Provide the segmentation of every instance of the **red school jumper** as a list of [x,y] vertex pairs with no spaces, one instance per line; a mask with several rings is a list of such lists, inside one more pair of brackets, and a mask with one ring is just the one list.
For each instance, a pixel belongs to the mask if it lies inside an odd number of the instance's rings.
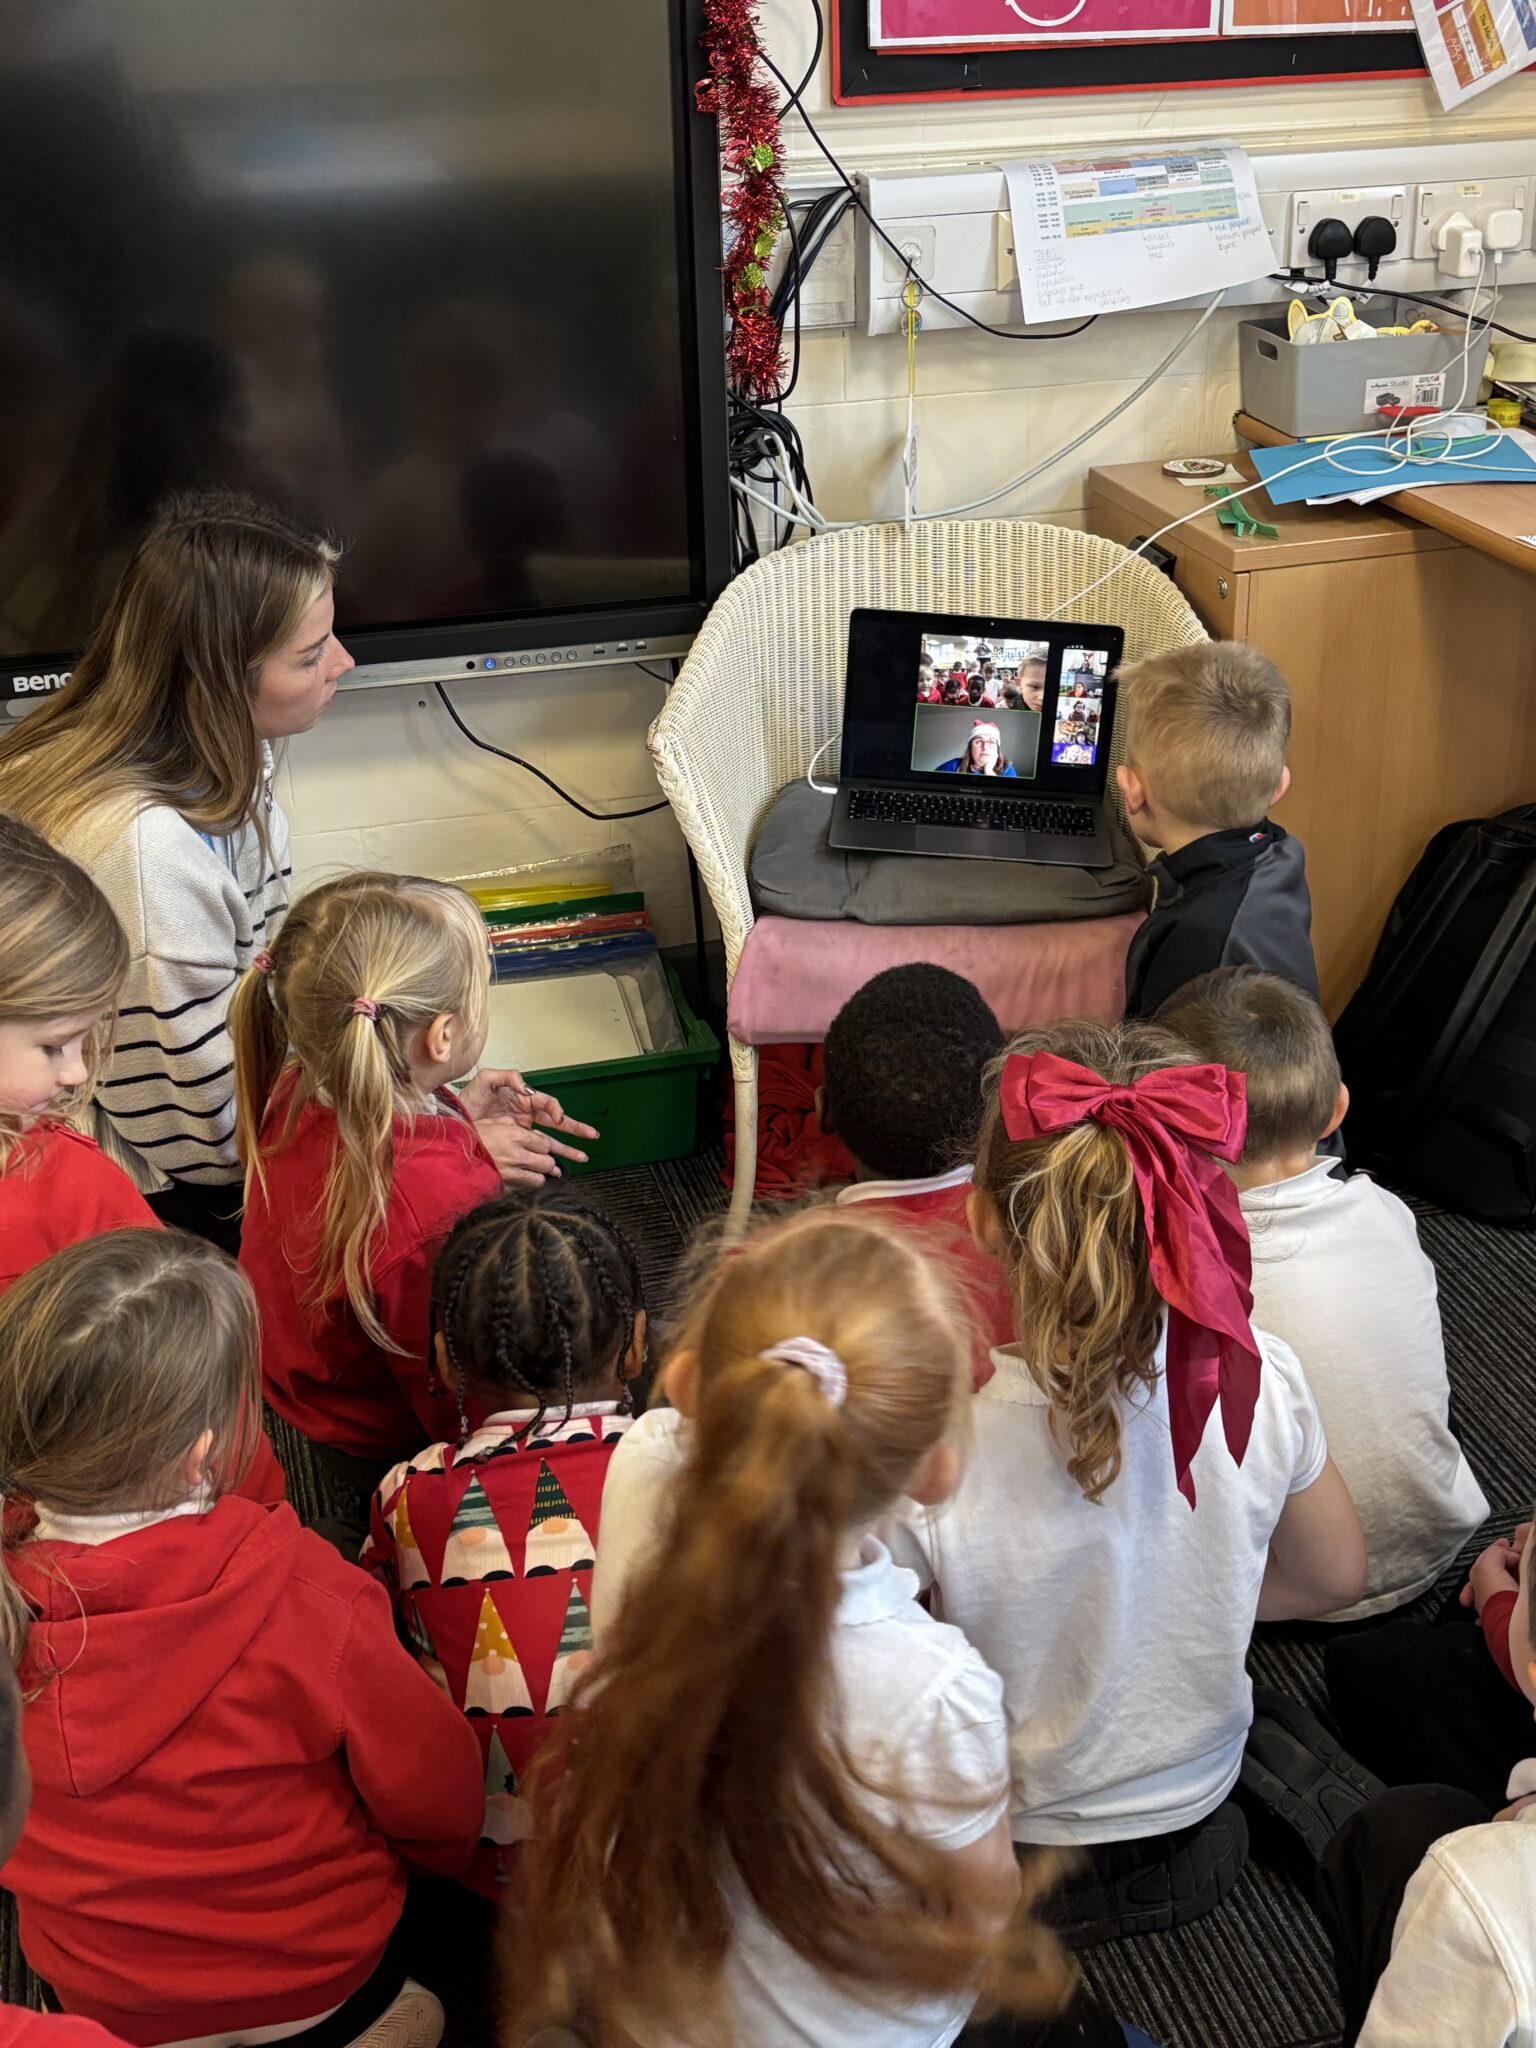
[[402,1350],[382,1350],[362,1330],[340,1283],[319,1306],[305,1299],[323,1218],[326,1180],[337,1141],[333,1110],[312,1100],[303,1105],[290,1137],[283,1136],[297,1069],[280,1080],[264,1120],[262,1154],[266,1187],[253,1175],[243,1228],[240,1263],[253,1285],[261,1310],[264,1384],[268,1403],[303,1435],[364,1460],[405,1456],[423,1439],[455,1439],[459,1420],[451,1397],[429,1391],[430,1272],[441,1243],[461,1216],[501,1190],[500,1173],[453,1096],[440,1092],[441,1113],[396,1117],[393,1129],[394,1171],[385,1219],[371,1263],[378,1320]]
[[[41,1260],[75,1243],[124,1227],[160,1228],[160,1222],[126,1174],[89,1138],[54,1119],[42,1119],[20,1139],[0,1178],[0,1294]],[[264,1430],[260,1434],[251,1465],[237,1491],[260,1504],[275,1504],[285,1499],[285,1478]]]
[[159,1222],[127,1175],[86,1136],[57,1121],[45,1117],[20,1137],[0,1177],[0,1293],[40,1261],[75,1243],[123,1227],[159,1228]]
[[36,1539],[9,1554],[10,1572],[37,1612],[22,1665],[24,1736],[35,1787],[29,1821],[2,1879],[18,1900],[22,1950],[68,2012],[94,2020],[130,2044],[149,2044],[302,2021],[344,2002],[376,1969],[402,1911],[405,1858],[450,1876],[465,1865],[482,1820],[479,1748],[462,1718],[399,1645],[384,1592],[281,1507],[267,1510],[230,1495],[204,1515],[178,1515],[97,1545]]
[[403,1636],[476,1733],[483,1761],[484,1801],[479,1846],[464,1881],[491,1899],[509,1879],[513,1850],[531,1831],[521,1783],[593,1649],[589,1602],[605,1475],[614,1449],[631,1422],[611,1403],[578,1404],[567,1418],[546,1415],[531,1439],[516,1436],[532,1422],[532,1413],[493,1414],[462,1446],[436,1444],[387,1474],[373,1498],[371,1532],[361,1560],[390,1591]]
[[0,2048],[121,2048],[117,2040],[92,2022],[65,2015],[40,2014],[14,2007],[0,2006]]
[[949,1173],[924,1180],[859,1182],[841,1191],[837,1199],[839,1207],[878,1202],[881,1213],[909,1223],[927,1239],[925,1248],[937,1259],[952,1268],[973,1321],[972,1390],[976,1391],[994,1375],[990,1351],[1015,1343],[1016,1332],[1005,1272],[1000,1262],[974,1243],[967,1223],[966,1204],[972,1183],[972,1167],[966,1165]]

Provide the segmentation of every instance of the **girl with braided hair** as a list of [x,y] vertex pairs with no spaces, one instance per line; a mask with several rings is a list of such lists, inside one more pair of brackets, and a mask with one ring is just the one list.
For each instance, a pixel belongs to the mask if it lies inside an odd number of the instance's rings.
[[645,1366],[647,1320],[637,1256],[617,1226],[565,1194],[549,1198],[505,1193],[462,1217],[443,1247],[433,1274],[432,1317],[436,1370],[458,1403],[457,1441],[436,1443],[389,1472],[373,1497],[371,1534],[362,1559],[391,1593],[402,1638],[471,1721],[484,1757],[486,1802],[479,1847],[464,1881],[490,1899],[504,1887],[529,1824],[521,1781],[591,1654],[589,1599],[607,1463],[631,1420],[630,1386]]

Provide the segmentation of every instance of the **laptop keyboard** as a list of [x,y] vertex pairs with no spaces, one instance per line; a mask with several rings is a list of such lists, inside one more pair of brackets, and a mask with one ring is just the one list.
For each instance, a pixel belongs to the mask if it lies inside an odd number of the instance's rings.
[[1014,798],[999,800],[925,790],[860,788],[849,792],[848,815],[851,821],[1039,832],[1060,836],[1094,836],[1097,816],[1090,806],[1046,799]]

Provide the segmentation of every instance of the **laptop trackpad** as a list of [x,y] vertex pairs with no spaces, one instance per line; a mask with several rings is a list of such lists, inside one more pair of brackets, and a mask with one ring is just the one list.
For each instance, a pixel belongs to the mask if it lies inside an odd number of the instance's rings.
[[934,850],[924,845],[925,835],[917,824],[881,821],[876,833],[866,834],[865,846],[871,848],[877,845],[880,851],[900,852]]

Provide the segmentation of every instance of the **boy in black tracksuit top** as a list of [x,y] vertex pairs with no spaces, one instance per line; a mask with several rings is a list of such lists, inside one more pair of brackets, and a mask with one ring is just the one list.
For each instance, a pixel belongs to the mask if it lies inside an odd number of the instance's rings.
[[1244,963],[1284,976],[1317,998],[1318,984],[1310,937],[1310,903],[1301,844],[1265,816],[1290,785],[1284,756],[1290,729],[1290,700],[1285,680],[1267,659],[1241,642],[1210,642],[1168,651],[1121,669],[1119,680],[1125,747],[1117,777],[1128,821],[1140,840],[1157,851],[1151,867],[1157,888],[1155,907],[1130,944],[1126,974],[1126,1015],[1145,1019],[1185,983],[1219,966]]

